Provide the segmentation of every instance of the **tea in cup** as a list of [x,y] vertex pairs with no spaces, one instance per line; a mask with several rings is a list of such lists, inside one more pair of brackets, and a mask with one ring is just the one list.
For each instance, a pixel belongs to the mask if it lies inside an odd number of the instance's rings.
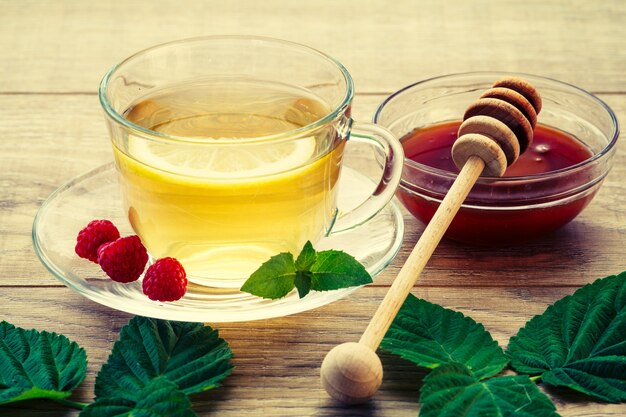
[[[400,180],[403,152],[399,141],[385,129],[369,124],[354,126],[349,113],[354,90],[351,77],[342,65],[325,54],[301,45],[267,38],[230,36],[197,38],[160,45],[135,54],[109,71],[100,85],[100,99],[106,114],[125,207],[130,223],[153,258],[175,257],[183,264],[191,282],[211,287],[239,288],[249,275],[272,256],[282,252],[298,253],[307,241],[316,242],[326,235],[354,227],[370,219],[390,201]],[[348,140],[370,143],[384,156],[383,175],[375,192],[357,208],[345,213],[336,208],[343,154]]]

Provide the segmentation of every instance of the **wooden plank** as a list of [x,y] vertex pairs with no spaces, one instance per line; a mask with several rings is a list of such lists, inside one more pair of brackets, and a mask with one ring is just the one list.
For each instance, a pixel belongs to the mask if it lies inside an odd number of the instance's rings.
[[[0,203],[0,269],[3,273],[1,285],[58,285],[57,281],[36,261],[31,242],[32,221],[41,203],[58,186],[76,176],[112,160],[106,129],[98,102],[93,95],[63,95],[51,97],[46,95],[0,95],[0,137],[13,145],[4,147],[0,153],[2,196]],[[578,286],[597,278],[623,270],[623,248],[626,244],[626,225],[623,209],[626,199],[621,178],[626,177],[626,157],[624,145],[620,142],[613,169],[598,196],[580,217],[560,231],[531,245],[494,249],[467,246],[445,241],[440,245],[418,284],[424,286],[511,286],[516,287],[566,285]],[[387,285],[392,281],[424,227],[404,211],[406,229],[405,242],[396,260],[377,280],[377,285]],[[367,121],[384,96],[366,96],[355,98],[355,118]],[[621,119],[626,120],[626,95],[603,95]]]
[[496,4],[488,0],[432,2],[395,1],[392,9],[386,1],[342,1],[288,2],[281,0],[268,0],[261,2],[223,2],[189,1],[183,6],[176,0],[86,3],[79,0],[48,2],[40,0],[8,0],[0,3],[0,74],[0,91],[41,92],[93,92],[107,69],[129,55],[143,48],[167,41],[194,36],[222,34],[253,34],[288,39],[320,49],[342,61],[353,75],[359,92],[389,92],[417,80],[449,73],[482,70],[502,70],[541,74],[566,81],[594,91],[623,91],[626,80],[626,56],[622,53],[626,30],[626,4],[619,0],[592,2],[582,0],[570,1],[566,5],[560,0],[501,1]]
[[[369,287],[358,291],[348,298],[315,310],[283,318],[242,323],[225,323],[213,325],[229,343],[234,353],[235,372],[226,379],[223,387],[192,398],[198,415],[245,416],[271,415],[292,416],[352,416],[356,415],[397,416],[415,416],[418,410],[418,392],[424,373],[408,363],[389,355],[381,355],[385,371],[385,378],[380,392],[369,404],[355,408],[345,407],[330,400],[320,386],[318,369],[325,354],[335,345],[347,341],[356,341],[385,293],[385,289]],[[93,386],[98,369],[104,363],[121,328],[129,319],[128,315],[114,311],[85,300],[67,289],[51,288],[36,292],[27,288],[13,288],[8,293],[4,290],[5,302],[0,305],[0,318],[9,320],[18,326],[62,333],[86,348],[89,360],[88,376],[73,398],[78,401],[90,401],[93,395]],[[444,288],[431,288],[414,291],[416,295],[464,313],[483,323],[502,347],[531,316],[542,312],[549,303],[573,291],[569,288],[488,289]],[[589,415],[622,416],[624,405],[605,405],[561,390],[549,390],[550,394],[557,404],[559,412],[563,417]],[[62,413],[63,408],[46,402],[30,401],[27,410],[14,405],[0,407],[0,416],[76,416],[73,412]]]

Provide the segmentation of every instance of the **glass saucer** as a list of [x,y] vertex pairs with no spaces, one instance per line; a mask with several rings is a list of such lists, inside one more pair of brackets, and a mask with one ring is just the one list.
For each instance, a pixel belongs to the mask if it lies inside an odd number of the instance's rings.
[[[79,230],[93,219],[109,219],[117,226],[122,236],[134,233],[123,213],[121,197],[115,168],[111,163],[84,174],[68,182],[55,191],[43,204],[34,220],[33,229],[33,239],[35,250],[43,264],[64,284],[89,299],[111,308],[133,314],[171,320],[199,322],[226,322],[247,321],[285,316],[319,307],[340,299],[355,291],[358,287],[325,292],[312,292],[302,299],[294,292],[279,300],[268,300],[235,290],[210,288],[190,284],[186,295],[176,302],[162,303],[151,301],[142,292],[140,280],[129,284],[120,284],[109,279],[96,264],[78,257],[74,252],[75,240]],[[380,212],[367,222],[355,228],[328,236],[315,244],[316,250],[334,249],[346,251],[360,261],[374,278],[394,259],[402,242],[404,227],[402,215],[395,202],[391,202]],[[355,171],[348,166],[344,166],[341,179],[338,206],[345,209],[355,206],[367,197],[375,185],[373,180]]]

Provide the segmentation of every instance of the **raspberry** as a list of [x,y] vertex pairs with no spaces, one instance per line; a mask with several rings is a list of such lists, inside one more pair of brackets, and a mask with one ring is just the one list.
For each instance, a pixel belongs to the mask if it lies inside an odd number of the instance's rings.
[[119,238],[120,234],[117,228],[108,220],[93,220],[84,228],[78,233],[75,249],[76,254],[81,257],[96,263],[98,262],[98,249],[101,245],[115,240]]
[[102,245],[98,250],[98,262],[105,273],[113,280],[117,282],[128,283],[136,280],[142,273],[148,260],[148,254],[139,237],[134,235],[117,239],[117,240]]
[[152,300],[164,302],[167,301],[175,301],[179,299],[186,293],[187,287],[187,282],[186,273],[182,265],[175,258],[168,257],[159,259],[153,264],[147,270],[142,283],[143,292]]

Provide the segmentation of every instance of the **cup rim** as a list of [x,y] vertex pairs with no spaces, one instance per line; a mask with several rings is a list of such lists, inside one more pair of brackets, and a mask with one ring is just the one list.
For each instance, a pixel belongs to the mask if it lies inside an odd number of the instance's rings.
[[[372,119],[373,123],[378,124],[378,120],[385,106],[397,96],[411,89],[426,83],[450,78],[493,75],[495,77],[514,76],[538,79],[549,82],[558,84],[576,91],[599,104],[610,117],[613,129],[612,136],[604,148],[584,161],[568,167],[543,173],[520,176],[500,177],[481,177],[476,181],[485,185],[493,184],[493,180],[504,183],[509,183],[532,180],[547,179],[576,171],[594,163],[613,151],[618,139],[620,131],[618,119],[611,108],[602,100],[588,91],[569,83],[561,81],[548,77],[526,73],[498,71],[473,71],[453,73],[427,78],[408,85],[396,91],[387,97],[377,108]],[[408,167],[454,180],[458,174],[413,161],[405,156],[404,165]],[[406,183],[403,178],[402,184]]]
[[[238,144],[276,142],[288,140],[325,125],[338,117],[351,103],[354,93],[354,83],[351,76],[343,64],[331,56],[312,47],[295,42],[272,37],[241,35],[208,35],[179,39],[158,44],[139,50],[111,67],[104,75],[99,85],[98,91],[99,101],[107,116],[120,125],[143,136],[149,137],[153,140],[180,143],[215,144]],[[180,44],[187,44],[197,42],[219,41],[220,40],[236,40],[280,45],[304,51],[319,57],[335,66],[343,76],[345,82],[346,90],[343,99],[325,116],[313,122],[298,128],[275,134],[248,138],[231,138],[189,137],[165,134],[145,128],[128,120],[115,110],[108,98],[107,88],[114,73],[123,66],[134,59],[152,51]]]

